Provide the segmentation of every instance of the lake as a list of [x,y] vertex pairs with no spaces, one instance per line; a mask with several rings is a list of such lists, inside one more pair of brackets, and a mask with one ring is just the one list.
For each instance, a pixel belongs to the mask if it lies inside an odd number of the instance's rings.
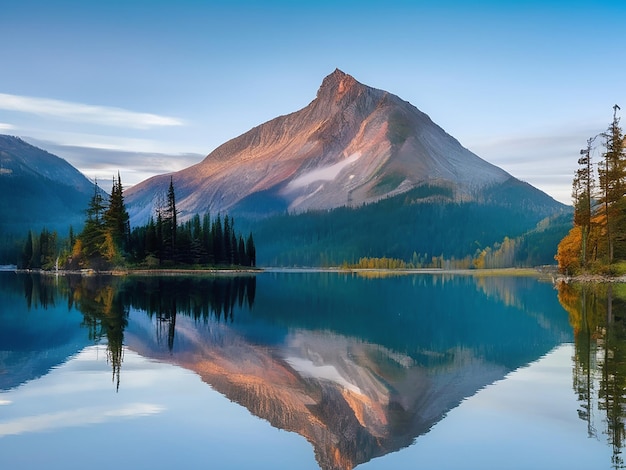
[[556,287],[531,277],[476,277],[447,273],[383,276],[325,272],[270,272],[238,276],[109,277],[49,276],[0,272],[0,469],[159,468],[376,469],[418,468],[437,469],[623,469],[626,372],[625,305],[620,288],[594,290],[573,286]]

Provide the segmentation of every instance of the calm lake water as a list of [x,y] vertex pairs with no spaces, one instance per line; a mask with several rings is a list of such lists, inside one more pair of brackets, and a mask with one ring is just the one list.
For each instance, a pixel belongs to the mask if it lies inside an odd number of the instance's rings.
[[606,297],[569,288],[559,291],[550,283],[519,277],[475,277],[443,274],[372,278],[340,273],[262,273],[255,276],[139,278],[37,276],[4,272],[0,274],[0,469],[218,468],[283,469],[417,468],[430,469],[623,469],[624,414],[626,409],[626,343],[621,312],[626,311],[619,299],[607,309]]

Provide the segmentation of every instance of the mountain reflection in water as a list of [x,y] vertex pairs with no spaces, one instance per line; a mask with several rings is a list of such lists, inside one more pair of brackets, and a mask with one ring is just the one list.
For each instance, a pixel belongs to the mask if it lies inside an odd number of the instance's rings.
[[[175,364],[195,372],[214,389],[279,428],[299,433],[313,445],[319,466],[324,469],[349,468],[409,445],[467,397],[516,369],[544,355],[557,345],[571,340],[571,328],[551,285],[524,278],[479,278],[445,275],[368,279],[349,274],[327,273],[265,273],[254,276],[112,278],[108,277],[41,277],[34,275],[3,275],[0,293],[8,312],[61,309],[71,315],[24,316],[10,329],[3,328],[18,315],[0,315],[1,362],[0,387],[8,389],[42,375],[92,342],[106,342],[116,389],[124,386],[123,352],[126,347],[148,358]],[[21,336],[31,341],[26,349],[17,338]],[[79,328],[71,322],[80,315]]]

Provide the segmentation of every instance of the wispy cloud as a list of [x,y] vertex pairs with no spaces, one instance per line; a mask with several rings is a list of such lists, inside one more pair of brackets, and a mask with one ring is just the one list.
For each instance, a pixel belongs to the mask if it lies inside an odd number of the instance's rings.
[[31,416],[27,416],[11,420],[0,422],[0,438],[11,435],[16,435],[33,432],[47,431],[56,429],[102,423],[115,420],[121,417],[130,418],[142,417],[157,414],[164,411],[164,406],[146,403],[132,403],[116,407],[90,407]]
[[[131,186],[157,174],[168,173],[186,168],[201,161],[207,155],[198,153],[168,153],[166,148],[164,152],[159,152],[157,143],[151,143],[147,141],[142,146],[140,141],[135,145],[129,141],[125,141],[127,150],[117,150],[125,146],[108,145],[89,145],[87,140],[71,139],[79,142],[84,145],[61,145],[50,141],[24,137],[27,142],[65,159],[87,176],[91,178],[106,179],[113,176],[121,170],[122,178],[125,186]],[[104,141],[104,144],[113,144],[113,142]]]
[[[546,192],[556,199],[566,204],[571,204],[571,181],[576,170],[580,149],[585,147],[587,136],[597,133],[591,126],[581,125],[567,128],[556,128],[542,131],[505,135],[496,138],[488,137],[474,140],[469,147],[474,152],[486,160],[504,169],[516,177]],[[601,149],[598,148],[594,149],[593,157],[596,162]]]
[[34,114],[41,116],[50,116],[70,121],[83,122],[108,126],[141,129],[148,129],[156,127],[181,126],[184,124],[182,120],[177,118],[148,113],[144,113],[113,107],[99,106],[51,99],[31,97],[0,93],[0,109]]
[[15,129],[15,126],[11,125],[12,124],[4,123],[0,122],[0,132],[1,132],[9,131]]

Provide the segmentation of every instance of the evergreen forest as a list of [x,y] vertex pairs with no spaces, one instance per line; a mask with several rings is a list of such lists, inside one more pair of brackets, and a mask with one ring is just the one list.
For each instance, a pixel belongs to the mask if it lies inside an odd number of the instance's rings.
[[94,193],[89,202],[82,231],[75,235],[71,225],[66,239],[60,239],[56,231],[51,232],[44,228],[38,235],[29,230],[16,264],[23,269],[51,269],[55,268],[73,270],[83,269],[106,270],[117,268],[138,268],[142,269],[221,267],[256,267],[256,246],[251,232],[246,238],[235,230],[235,220],[231,217],[218,215],[213,221],[208,213],[201,217],[197,214],[184,223],[178,223],[175,192],[172,180],[168,189],[166,203],[156,209],[156,215],[144,226],[135,227],[131,230],[128,213],[125,206],[121,179],[119,174],[114,180],[110,197],[95,182]]
[[558,243],[567,233],[571,226],[571,214],[565,206],[562,210],[544,206],[539,200],[521,198],[527,193],[526,183],[513,179],[506,185],[495,188],[483,195],[482,201],[454,201],[452,188],[425,185],[397,196],[356,208],[344,207],[326,211],[311,211],[300,214],[284,214],[253,222],[242,219],[242,224],[253,228],[258,245],[263,247],[258,264],[273,266],[334,266],[374,268],[494,268],[553,264]]

